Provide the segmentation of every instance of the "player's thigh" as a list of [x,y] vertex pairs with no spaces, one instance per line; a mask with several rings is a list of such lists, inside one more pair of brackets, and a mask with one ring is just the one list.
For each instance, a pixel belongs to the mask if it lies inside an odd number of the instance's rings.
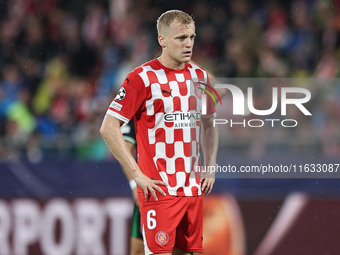
[[180,250],[176,248],[174,248],[172,255],[192,255],[195,253],[191,252],[187,252]]
[[130,244],[130,255],[144,255],[144,248],[143,239],[135,238],[136,237],[131,237]]

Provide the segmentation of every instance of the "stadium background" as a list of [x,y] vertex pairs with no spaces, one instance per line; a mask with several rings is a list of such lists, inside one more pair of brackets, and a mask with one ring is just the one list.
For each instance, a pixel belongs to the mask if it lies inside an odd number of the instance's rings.
[[[260,77],[337,78],[339,73],[339,60],[340,2],[327,0],[285,1],[150,1],[114,0],[110,1],[70,0],[1,0],[0,5],[0,197],[0,254],[127,254],[128,234],[132,207],[129,188],[117,162],[112,158],[98,131],[105,111],[126,74],[136,66],[156,56],[160,51],[156,39],[155,19],[167,9],[181,9],[195,16],[197,35],[193,59],[218,77],[249,78]],[[209,228],[211,239],[205,254],[217,254],[213,247],[219,247],[219,254],[339,254],[338,240],[340,205],[339,179],[222,179],[217,180],[213,196],[207,199],[205,216],[210,218]],[[281,162],[340,162],[340,85],[330,87],[322,88],[312,94],[313,115],[308,119],[297,116],[300,125],[294,129],[262,129],[258,132],[248,128],[220,127],[220,147],[218,159],[220,164],[242,165],[269,160],[274,164]],[[262,102],[272,100],[265,97],[264,88],[259,88],[254,100]],[[241,221],[237,231],[230,231],[233,218]],[[229,252],[228,248],[232,242],[236,242],[241,252]],[[227,214],[230,203],[238,205],[233,210],[238,216]],[[287,217],[294,207],[298,212],[295,216]],[[289,226],[286,219],[294,219],[286,232],[283,225]],[[213,229],[213,225],[224,225],[225,229]]]

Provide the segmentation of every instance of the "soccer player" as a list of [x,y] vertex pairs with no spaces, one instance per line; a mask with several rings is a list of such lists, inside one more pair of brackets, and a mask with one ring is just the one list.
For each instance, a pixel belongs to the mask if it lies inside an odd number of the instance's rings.
[[[195,25],[192,17],[182,11],[172,10],[162,14],[157,21],[158,41],[162,48],[161,56],[138,67],[128,75],[115,98],[112,102],[104,118],[100,131],[108,146],[123,168],[127,169],[138,186],[137,191],[141,217],[145,254],[192,254],[196,252],[202,252],[202,194],[208,195],[211,191],[215,180],[214,173],[207,172],[201,173],[194,171],[200,167],[199,140],[201,127],[201,142],[205,165],[215,167],[217,150],[218,137],[217,130],[213,125],[215,111],[210,100],[205,101],[201,91],[209,88],[209,79],[206,71],[194,64],[189,64],[193,49],[195,35]],[[138,165],[125,145],[120,127],[124,122],[128,122],[134,116],[137,141],[138,159]],[[194,78],[204,82],[192,82]],[[204,105],[205,111],[201,112]]]

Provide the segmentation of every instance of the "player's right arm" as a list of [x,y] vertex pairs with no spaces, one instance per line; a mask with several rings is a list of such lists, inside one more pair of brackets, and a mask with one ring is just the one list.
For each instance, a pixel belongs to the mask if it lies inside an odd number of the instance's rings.
[[[129,182],[129,183],[132,193],[133,198],[136,204],[138,205],[137,187],[136,184],[128,170],[122,167],[123,171],[124,174]],[[126,141],[125,140],[125,144],[129,152],[132,154],[135,147],[135,145],[130,142]]]
[[118,160],[122,167],[122,168],[127,170],[135,181],[141,188],[144,192],[145,198],[148,202],[150,192],[156,201],[157,199],[156,190],[165,196],[165,192],[157,185],[168,185],[162,181],[158,180],[153,180],[143,174],[137,163],[129,151],[125,144],[125,141],[121,132],[120,128],[123,122],[115,117],[108,114],[106,114],[103,121],[100,131],[101,134],[115,158]]
[[[134,152],[136,145],[136,137],[135,133],[134,120],[132,119],[128,122],[121,126],[121,131],[123,135],[125,142],[125,144],[128,150],[133,156],[135,159]],[[127,169],[123,168],[122,169],[124,174],[129,182],[129,185],[131,189],[133,198],[136,204],[138,205],[137,186],[136,182],[133,179],[131,175]]]

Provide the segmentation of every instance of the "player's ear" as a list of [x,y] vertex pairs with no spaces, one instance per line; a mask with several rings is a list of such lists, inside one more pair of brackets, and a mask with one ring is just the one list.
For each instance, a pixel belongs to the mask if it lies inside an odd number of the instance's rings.
[[161,47],[164,48],[166,46],[165,37],[163,35],[159,35],[158,37],[158,41]]

